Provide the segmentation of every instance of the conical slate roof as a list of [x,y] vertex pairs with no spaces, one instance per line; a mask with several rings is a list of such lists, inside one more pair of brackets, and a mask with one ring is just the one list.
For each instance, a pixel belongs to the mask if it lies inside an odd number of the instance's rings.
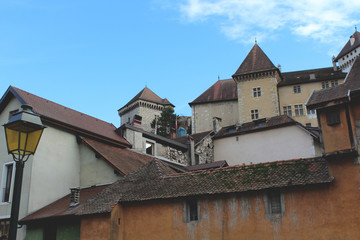
[[[346,44],[335,59],[335,61],[339,61],[337,60],[349,53],[355,49],[360,46],[360,33],[357,31],[356,30],[354,34],[350,36],[350,38]],[[350,39],[353,38],[354,38],[355,41],[354,42],[352,46],[351,44]]]
[[257,44],[256,43],[247,56],[233,76],[234,77],[235,76],[253,73],[260,72],[277,69],[271,61]]
[[133,98],[126,104],[120,110],[133,103],[138,100],[143,100],[155,103],[157,103],[165,105],[170,105],[174,107],[174,105],[169,102],[166,98],[162,99],[147,87],[146,87],[142,90]]

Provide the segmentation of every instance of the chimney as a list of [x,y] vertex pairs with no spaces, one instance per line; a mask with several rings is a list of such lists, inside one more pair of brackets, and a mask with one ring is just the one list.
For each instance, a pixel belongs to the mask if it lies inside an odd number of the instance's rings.
[[338,70],[336,64],[335,60],[335,56],[333,56],[332,59],[333,66],[333,70],[336,71]]
[[278,63],[277,67],[281,73],[281,65],[279,64]]
[[142,123],[142,117],[139,115],[134,115],[133,121],[132,125],[138,127],[142,128],[141,127]]
[[189,146],[188,150],[189,148],[190,162],[190,166],[195,165],[195,146],[194,139],[190,136],[188,134],[188,138],[187,145]]
[[216,132],[217,134],[218,130],[220,130],[221,126],[222,119],[217,117],[213,117],[213,130],[215,134]]
[[71,193],[70,194],[70,207],[74,207],[78,205],[79,205],[80,201],[80,189],[79,187],[77,188],[70,188]]

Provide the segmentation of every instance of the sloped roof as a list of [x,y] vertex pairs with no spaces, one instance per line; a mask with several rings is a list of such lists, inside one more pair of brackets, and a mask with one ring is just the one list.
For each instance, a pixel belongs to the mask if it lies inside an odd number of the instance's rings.
[[353,36],[355,41],[353,45],[351,45],[350,38],[348,41],[338,55],[335,59],[335,61],[337,61],[342,57],[349,53],[355,49],[360,46],[360,33],[357,31],[355,31],[353,35],[350,36],[351,39]]
[[212,102],[223,101],[237,101],[237,89],[235,81],[232,79],[227,79],[223,80],[219,80],[213,85],[209,88],[193,101],[189,103],[190,106],[195,104]]
[[267,56],[258,45],[259,44],[255,44],[248,54],[244,61],[242,63],[233,76],[234,77],[235,76],[249,74],[253,73],[266,71],[271,70],[278,70]]
[[194,141],[195,145],[196,145],[200,142],[213,131],[205,131],[203,132],[197,133],[184,136],[179,137],[172,139],[183,144],[186,144],[188,141],[189,135]]
[[22,104],[28,104],[32,106],[34,112],[40,115],[42,120],[50,122],[67,128],[71,128],[72,130],[96,137],[108,140],[127,147],[132,145],[115,132],[116,127],[112,124],[90,116],[66,107],[17,88],[12,86],[10,86],[0,101],[0,112],[3,110],[12,97],[16,97],[20,102]]
[[220,161],[216,161],[209,163],[199,164],[186,167],[187,170],[190,171],[206,170],[210,169],[226,167],[228,166],[228,164],[226,160],[222,160]]
[[173,107],[175,107],[174,105],[169,102],[166,98],[162,99],[147,87],[146,87],[142,90],[133,98],[126,104],[121,108],[120,107],[119,111],[131,104],[138,100],[143,100],[147,101],[164,105],[169,105]]
[[20,224],[26,224],[32,222],[32,221],[49,219],[53,218],[71,216],[75,215],[87,200],[90,199],[110,185],[104,185],[100,186],[95,186],[87,188],[80,189],[80,201],[79,205],[70,208],[70,194],[69,194],[58,200],[31,214],[20,220]]
[[[282,77],[282,79],[278,84],[279,87],[284,86],[296,84],[310,83],[313,82],[326,81],[342,79],[346,78],[346,74],[341,71],[334,71],[333,67],[327,67],[329,68],[310,69],[301,71],[285,72],[281,73]],[[310,79],[310,74],[314,74],[315,78],[316,79]]]
[[236,166],[177,174],[173,174],[165,169],[165,174],[163,174],[164,168],[159,161],[153,161],[135,173],[127,176],[105,189],[83,205],[77,214],[82,215],[110,212],[113,206],[118,202],[127,202],[184,197],[232,193],[237,193],[275,188],[280,188],[313,184],[331,183],[334,179],[329,175],[328,168],[325,160],[321,158],[312,158],[310,159],[300,159],[259,164],[254,165]]
[[307,108],[311,109],[324,106],[328,103],[334,101],[347,101],[348,95],[356,91],[360,90],[360,58],[356,58],[356,59],[347,76],[345,80],[345,83],[332,88],[324,89],[317,91],[313,92],[309,99],[307,103]]
[[106,144],[93,140],[86,138],[82,138],[83,142],[85,143],[110,164],[114,167],[119,171],[125,175],[135,171],[147,163],[150,162],[153,157],[148,155],[139,153],[129,150],[124,149]]
[[[276,128],[293,125],[297,125],[302,127],[303,129],[307,131],[302,125],[290,117],[286,115],[280,115],[278,116],[273,117],[266,119],[261,119],[250,122],[245,123],[239,126],[235,125],[233,125],[221,128],[215,135],[213,138],[215,139],[244,134],[250,133],[252,132],[263,131],[271,129]],[[314,137],[318,137],[311,132],[309,131],[308,130],[309,134],[314,135]]]

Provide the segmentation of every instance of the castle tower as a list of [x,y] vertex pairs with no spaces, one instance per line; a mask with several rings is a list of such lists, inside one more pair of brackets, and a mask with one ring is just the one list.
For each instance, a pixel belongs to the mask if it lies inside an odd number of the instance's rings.
[[355,32],[350,37],[350,38],[338,55],[333,61],[334,63],[337,62],[340,69],[344,72],[349,72],[351,67],[353,64],[355,60],[360,54],[360,34],[355,27]]
[[151,132],[153,130],[151,127],[151,123],[155,118],[156,115],[159,116],[164,108],[169,106],[176,107],[169,102],[166,98],[162,99],[152,91],[146,87],[141,91],[132,99],[128,103],[118,110],[118,113],[121,118],[121,125],[125,124],[125,123],[137,126],[142,128],[147,131]]
[[233,76],[232,76],[237,85],[238,103],[238,112],[239,116],[238,123],[241,124],[252,121],[257,119],[276,116],[280,114],[279,109],[279,101],[277,87],[278,82],[281,80],[279,69],[274,66],[274,65],[258,45],[256,43],[247,56]]

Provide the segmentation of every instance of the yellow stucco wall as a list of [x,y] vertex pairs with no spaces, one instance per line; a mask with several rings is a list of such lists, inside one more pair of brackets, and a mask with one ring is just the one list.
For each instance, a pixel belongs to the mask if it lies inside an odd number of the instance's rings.
[[[259,118],[271,117],[279,115],[279,102],[277,88],[277,84],[280,80],[280,75],[276,72],[271,75],[259,76],[255,78],[244,79],[239,81],[237,80],[238,101],[239,123],[243,123],[253,121],[251,114],[251,110],[257,109],[259,114]],[[261,96],[257,97],[254,97],[253,89],[259,87],[261,88]]]

